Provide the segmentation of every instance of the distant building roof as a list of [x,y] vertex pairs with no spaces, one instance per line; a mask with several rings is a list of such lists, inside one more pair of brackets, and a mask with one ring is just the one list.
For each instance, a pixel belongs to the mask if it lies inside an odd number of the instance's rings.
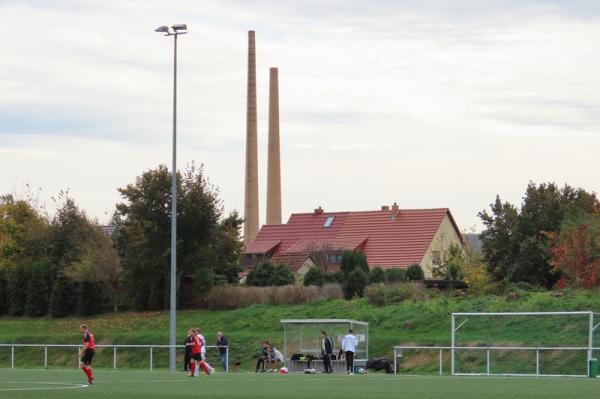
[[267,253],[272,252],[272,260],[283,262],[283,259],[294,259],[295,263],[300,261],[300,254],[304,255],[303,262],[311,251],[320,249],[335,250],[354,250],[358,248],[364,252],[371,266],[392,267],[407,267],[412,264],[420,262],[444,218],[448,216],[458,235],[463,238],[448,208],[428,209],[409,209],[387,208],[377,211],[345,212],[325,212],[320,208],[311,213],[302,213],[292,214],[286,224],[276,225],[264,225],[258,233],[256,239],[245,249],[245,254]]
[[100,226],[100,227],[105,235],[109,237],[111,237],[114,233],[116,230],[117,226],[115,225],[107,225],[103,226]]

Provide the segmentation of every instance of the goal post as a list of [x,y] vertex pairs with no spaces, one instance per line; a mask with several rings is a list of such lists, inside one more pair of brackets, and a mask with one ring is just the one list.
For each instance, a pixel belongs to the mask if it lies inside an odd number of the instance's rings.
[[[600,323],[595,324],[598,314],[591,311],[564,311],[560,312],[464,312],[452,313],[451,322],[450,366],[452,375],[533,375],[538,376],[549,375],[572,376],[584,376],[583,374],[565,373],[561,371],[557,373],[545,373],[540,370],[540,356],[545,353],[560,352],[569,353],[564,357],[572,360],[574,364],[580,364],[577,356],[585,354],[587,375],[589,375],[590,361],[593,357],[594,347],[594,333],[598,328]],[[471,321],[478,324],[475,329],[475,334],[486,334],[486,339],[494,340],[494,335],[501,335],[507,333],[502,324],[497,322],[497,318],[505,319],[510,316],[519,321],[513,324],[524,326],[533,319],[537,321],[541,318],[551,318],[552,322],[541,323],[540,327],[544,328],[543,333],[547,335],[550,345],[530,344],[509,345],[503,344],[491,345],[487,342],[483,343],[460,345],[457,332]],[[508,357],[510,353],[519,353],[518,360],[533,363],[533,359],[522,360],[527,356],[522,353],[535,354],[535,371],[512,373],[514,372],[496,372],[491,369],[490,354],[502,353],[499,358]],[[467,353],[469,359],[474,361],[481,365],[485,364],[485,369],[477,372],[471,370],[463,371],[457,370],[457,353]],[[564,335],[557,334],[553,341],[552,332],[548,327],[557,319],[561,319],[566,331],[557,330]],[[566,345],[560,337],[564,337],[565,331],[573,332],[569,336],[578,341],[572,345]]]

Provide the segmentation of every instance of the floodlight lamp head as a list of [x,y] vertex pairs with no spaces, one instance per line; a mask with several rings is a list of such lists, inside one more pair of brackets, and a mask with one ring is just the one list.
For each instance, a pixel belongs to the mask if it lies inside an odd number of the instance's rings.
[[171,27],[175,32],[182,30],[187,30],[187,25],[185,24],[175,24]]
[[169,31],[169,28],[165,25],[164,25],[155,29],[155,32],[167,33],[168,35]]

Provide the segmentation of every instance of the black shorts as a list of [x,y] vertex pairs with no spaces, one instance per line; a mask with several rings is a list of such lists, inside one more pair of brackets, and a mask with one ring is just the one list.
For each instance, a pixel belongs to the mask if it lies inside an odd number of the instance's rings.
[[86,365],[91,365],[94,354],[94,350],[92,349],[87,349],[81,359],[81,363],[85,364]]
[[202,357],[201,353],[197,353],[199,354],[192,354],[192,359],[198,361],[204,360],[202,358]]

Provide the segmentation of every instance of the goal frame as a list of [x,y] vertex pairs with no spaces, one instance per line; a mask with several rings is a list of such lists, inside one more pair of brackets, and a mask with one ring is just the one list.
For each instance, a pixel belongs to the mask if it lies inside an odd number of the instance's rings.
[[[590,359],[592,359],[594,350],[593,341],[593,336],[594,332],[600,325],[600,323],[594,325],[595,319],[595,313],[591,311],[563,311],[561,312],[460,312],[452,313],[451,318],[451,344],[450,348],[451,366],[451,375],[481,375],[478,373],[457,373],[455,369],[455,354],[457,350],[464,349],[470,349],[487,350],[488,364],[488,371],[483,375],[491,375],[489,371],[489,351],[498,349],[513,350],[536,350],[537,365],[539,376],[539,350],[587,350],[587,362],[586,360],[587,375],[589,375]],[[588,316],[588,345],[584,347],[538,347],[534,348],[530,347],[487,347],[485,346],[474,348],[467,346],[456,346],[456,332],[472,317],[493,316],[491,317],[521,316],[570,316],[568,315],[583,316]],[[457,318],[465,317],[468,318],[457,326]],[[510,374],[517,376],[526,376],[526,374]],[[558,375],[561,376],[574,376],[572,375]]]

